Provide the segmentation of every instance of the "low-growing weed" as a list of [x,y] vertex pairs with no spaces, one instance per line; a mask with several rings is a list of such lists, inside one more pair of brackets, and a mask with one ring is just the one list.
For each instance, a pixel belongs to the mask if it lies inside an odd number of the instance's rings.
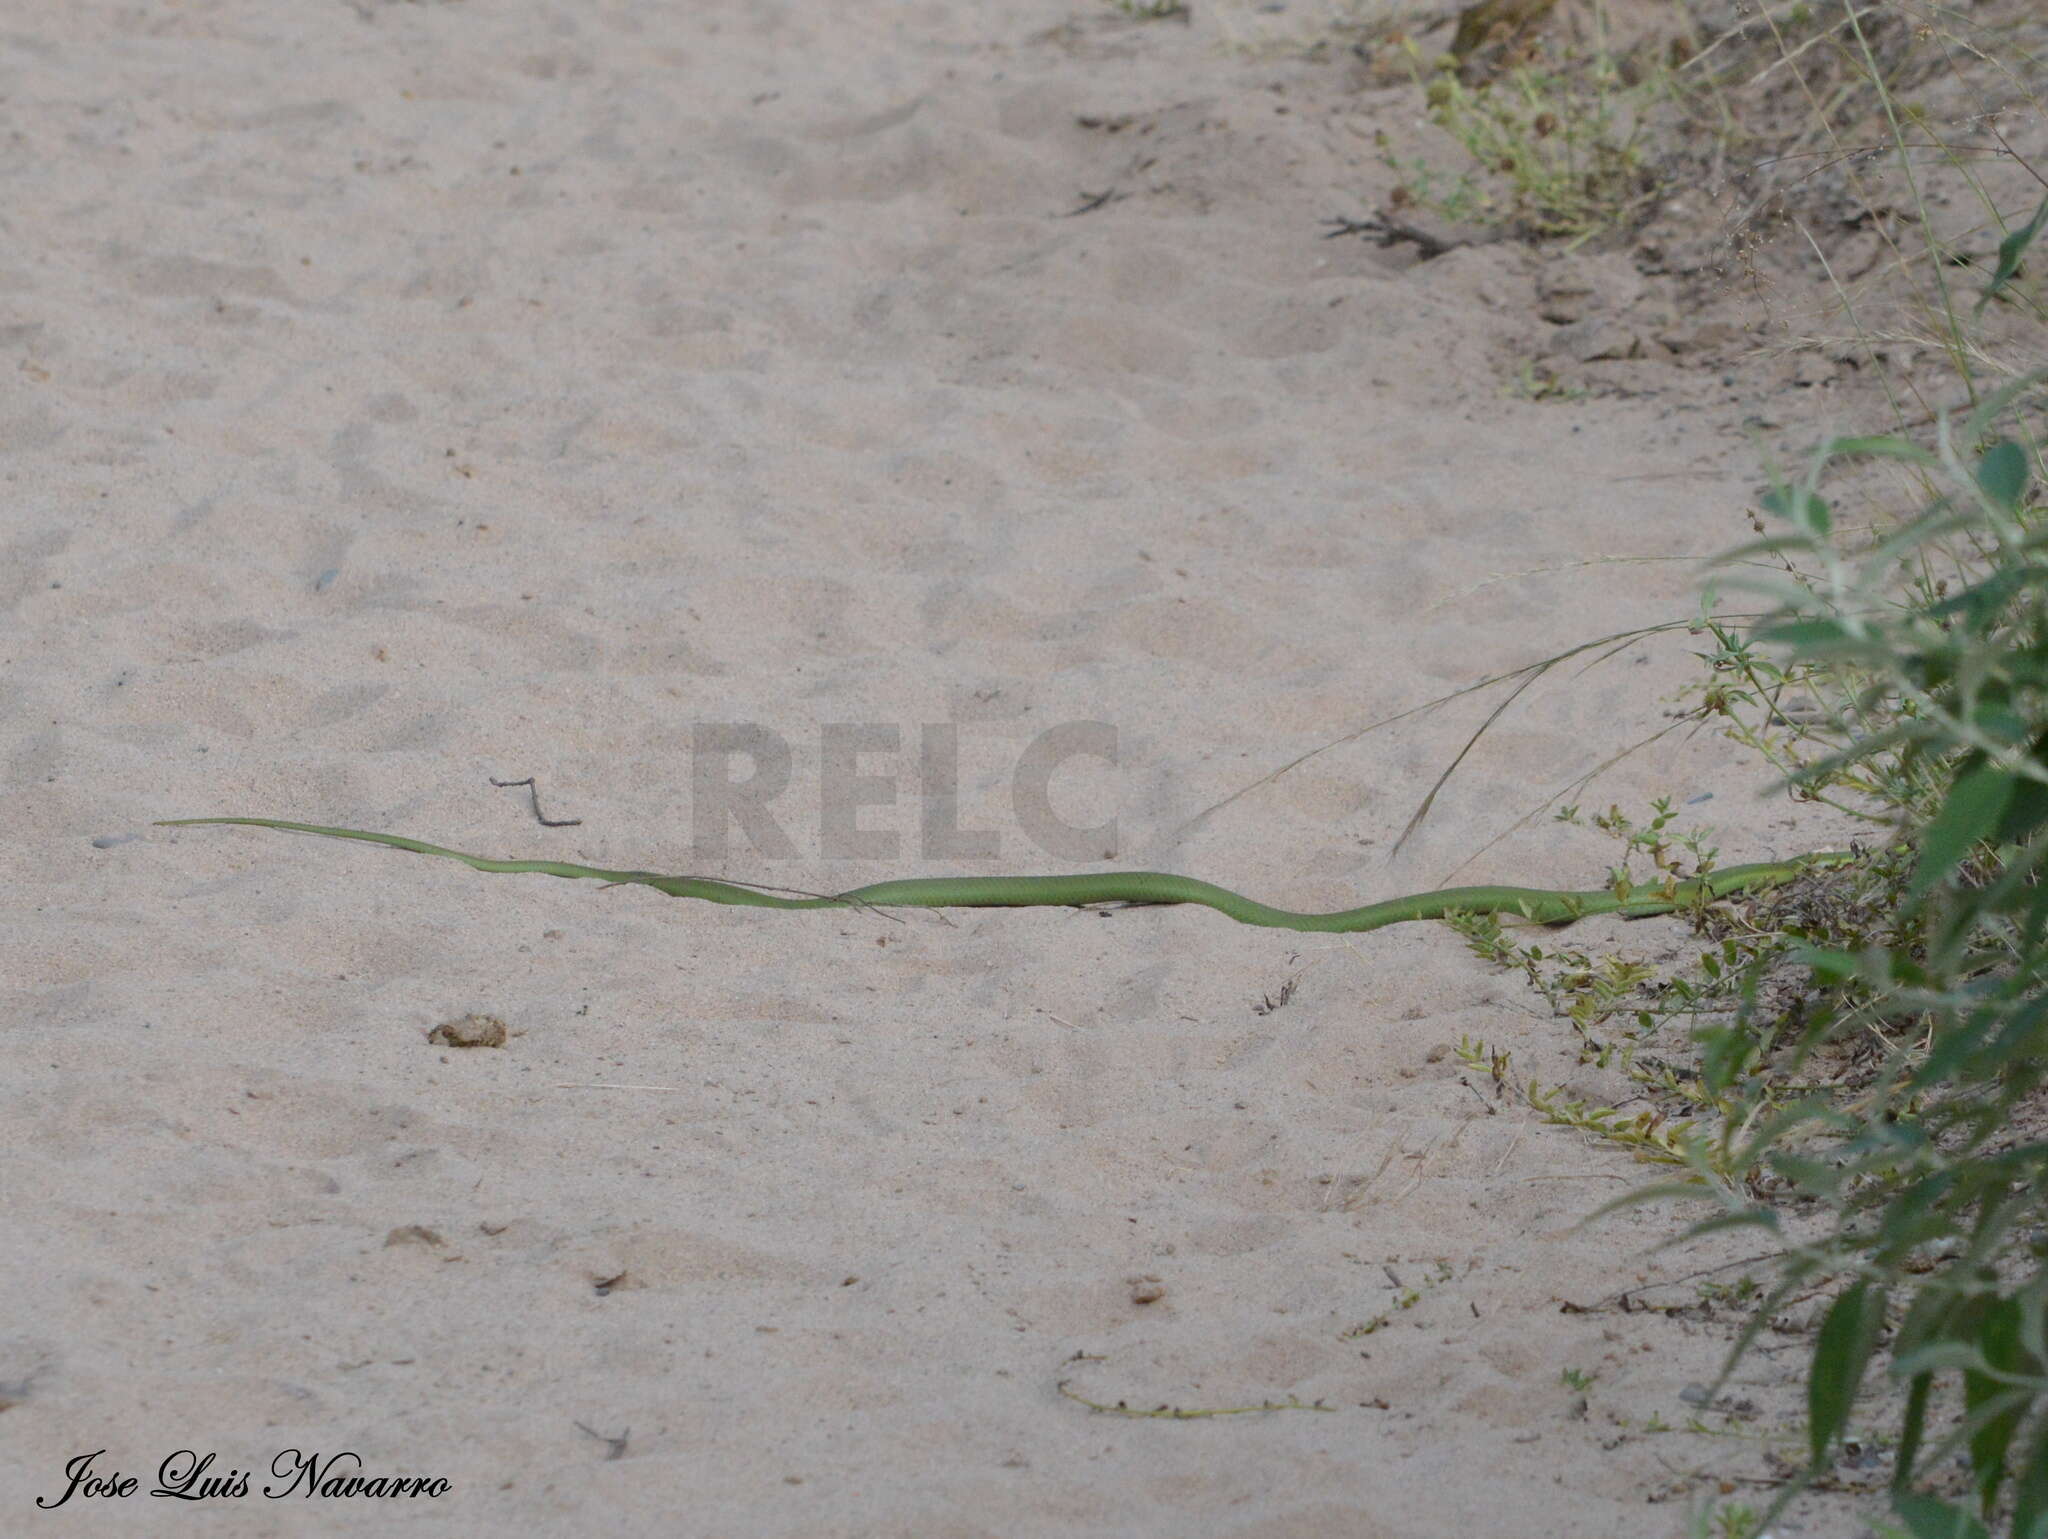
[[1603,54],[1561,70],[1518,65],[1500,79],[1467,86],[1452,67],[1425,71],[1420,51],[1410,41],[1405,50],[1425,89],[1430,121],[1459,144],[1469,165],[1446,173],[1421,156],[1399,156],[1384,136],[1379,144],[1383,161],[1403,178],[1395,193],[1395,204],[1413,201],[1457,223],[1506,225],[1522,235],[1579,243],[1625,223],[1655,199],[1659,185],[1640,153],[1643,117],[1651,87],[1624,83],[1612,57]]

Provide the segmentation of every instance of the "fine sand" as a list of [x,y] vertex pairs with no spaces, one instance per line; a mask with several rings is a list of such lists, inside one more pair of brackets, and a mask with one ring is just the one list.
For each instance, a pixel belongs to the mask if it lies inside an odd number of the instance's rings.
[[[1840,407],[1831,383],[1758,361],[1650,296],[1631,257],[1472,245],[1434,259],[1322,232],[1389,189],[1372,136],[1416,109],[1337,62],[1242,46],[1255,8],[1150,25],[1067,4],[84,3],[18,13],[0,45],[7,241],[0,251],[0,755],[8,798],[0,961],[0,1529],[8,1533],[289,1534],[1563,1536],[1681,1535],[1689,1507],[1772,1474],[1757,1434],[1796,1429],[1806,1338],[1768,1334],[1714,1409],[1700,1406],[1730,1334],[1685,1276],[1765,1246],[1655,1250],[1689,1215],[1651,1208],[1580,1223],[1651,1172],[1535,1117],[1452,1051],[1471,1037],[1593,1100],[1626,1093],[1524,989],[1432,924],[1343,938],[1248,929],[1201,910],[771,914],[246,829],[154,829],[154,818],[246,813],[389,830],[479,850],[837,889],[894,876],[1138,867],[1186,871],[1292,907],[1339,907],[1461,880],[1597,886],[1616,847],[1529,811],[1671,717],[1701,642],[1679,630],[1554,672],[1498,720],[1396,858],[1399,832],[1498,692],[1341,742],[1378,719],[1587,640],[1692,613],[1701,557],[1746,537],[1761,421],[1804,441]],[[1758,793],[1759,767],[1690,728],[1623,762],[1582,798],[1590,809],[1672,793],[1737,862],[1832,844],[1840,828]],[[705,732],[722,724],[788,750],[765,844],[704,815]],[[263,1497],[287,1449],[449,1482],[439,1498]],[[185,1503],[145,1495],[177,1449],[256,1475],[248,1495]],[[1585,397],[1533,401],[1510,386],[1560,330]],[[35,1511],[91,1452],[142,1490]],[[1658,919],[1575,931],[1655,959],[1692,943]],[[428,1034],[472,1012],[503,1019],[503,1045],[459,1049]],[[1598,325],[1638,328],[1637,357],[1601,360]],[[1804,1507],[1801,1533],[1856,1533],[1844,1509]],[[1185,1419],[1104,1414],[1127,1409],[1282,1409]]]

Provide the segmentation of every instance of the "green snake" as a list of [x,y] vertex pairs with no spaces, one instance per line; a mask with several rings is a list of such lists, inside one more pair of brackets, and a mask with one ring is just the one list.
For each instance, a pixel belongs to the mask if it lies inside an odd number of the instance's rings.
[[1592,915],[1615,914],[1630,918],[1668,913],[1741,892],[1754,892],[1785,883],[1806,870],[1848,864],[1851,852],[1818,852],[1781,860],[1720,868],[1698,877],[1580,892],[1491,885],[1452,887],[1328,913],[1301,912],[1273,907],[1208,882],[1176,874],[1142,871],[1033,876],[911,878],[879,882],[833,895],[795,894],[713,879],[606,868],[548,860],[497,860],[391,834],[261,818],[210,817],[161,821],[157,826],[244,825],[355,840],[456,860],[489,873],[532,873],[649,887],[672,896],[771,909],[857,909],[1197,904],[1249,925],[1322,933],[1358,933],[1405,921],[1439,919],[1451,914],[1507,914],[1540,924],[1560,924]]

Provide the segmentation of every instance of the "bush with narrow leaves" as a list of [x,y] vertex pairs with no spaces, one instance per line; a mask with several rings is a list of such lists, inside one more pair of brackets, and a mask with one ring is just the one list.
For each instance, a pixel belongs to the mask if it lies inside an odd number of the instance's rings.
[[[2043,375],[2012,382],[1959,420],[1942,419],[1933,448],[1894,437],[1833,440],[1816,455],[1803,481],[1778,488],[1767,505],[1788,527],[1725,558],[1780,564],[1784,575],[1741,581],[1768,594],[1777,609],[1743,644],[1843,686],[1830,751],[1789,765],[1788,783],[1817,798],[1845,786],[1888,787],[1901,847],[1886,924],[1859,949],[1794,948],[1810,1007],[1793,1035],[1767,1020],[1758,987],[1736,1022],[1701,1033],[1709,1091],[1740,1101],[1828,1053],[1860,1063],[1855,1095],[1811,1094],[1750,1119],[1732,1165],[1768,1170],[1824,1217],[1817,1233],[1721,1182],[1724,1211],[1701,1228],[1755,1225],[1786,1241],[1786,1261],[1751,1334],[1782,1301],[1833,1279],[1840,1285],[1816,1337],[1808,1392],[1812,1475],[1825,1471],[1879,1364],[1903,1392],[1893,1483],[1895,1509],[1916,1536],[2009,1534],[2048,1539],[2048,878],[2048,526],[2038,489]],[[1858,552],[1848,549],[1821,490],[1842,463],[1874,456],[1910,465],[1935,492],[1922,514]],[[2026,249],[2048,222],[2047,203],[2003,243],[1987,301],[2021,272]],[[1968,1501],[1924,1488],[1958,1452],[1972,1475]],[[1953,574],[1901,599],[1899,572]]]

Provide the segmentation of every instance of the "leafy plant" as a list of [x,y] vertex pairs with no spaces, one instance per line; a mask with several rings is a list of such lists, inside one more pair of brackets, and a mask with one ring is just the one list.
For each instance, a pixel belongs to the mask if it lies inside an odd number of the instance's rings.
[[[1749,707],[1769,709],[1781,677],[1854,683],[1842,716],[1805,729],[1798,751],[1764,735],[1753,739],[1787,766],[1789,783],[1816,797],[1850,792],[1868,815],[1900,815],[1909,853],[1890,869],[1892,908],[1861,946],[1796,944],[1785,958],[1808,975],[1803,997],[1818,1002],[1791,1033],[1769,1018],[1754,966],[1740,1019],[1702,1033],[1707,1094],[1771,1107],[1733,1148],[1734,1163],[1767,1169],[1828,1218],[1819,1238],[1795,1239],[1775,1204],[1724,1196],[1724,1212],[1700,1229],[1752,1224],[1784,1239],[1788,1254],[1758,1322],[1796,1291],[1841,1280],[1816,1339],[1809,1381],[1810,1473],[1826,1469],[1883,1346],[1889,1376],[1906,1390],[1893,1483],[1897,1511],[1916,1535],[1981,1532],[2001,1512],[2029,1539],[2048,1533],[2048,1010],[2048,624],[2048,536],[2035,486],[2039,447],[2027,433],[2042,381],[2035,376],[1995,392],[1959,424],[1944,420],[1931,450],[1897,437],[1837,440],[1821,449],[1801,483],[1779,487],[1766,505],[1789,527],[1726,558],[1782,562],[1783,576],[1745,579],[1777,601],[1777,612],[1741,647],[1723,652]],[[1821,483],[1842,462],[1876,457],[1913,466],[1939,491],[1919,517],[1856,551],[1839,535]],[[1959,1450],[1972,1469],[1975,1514],[1915,1485],[1919,1474]],[[1830,1056],[1857,1069],[1830,1092],[1785,1100],[1770,1083]],[[1937,1436],[1934,1412],[1939,1382],[1955,1381],[1961,1401]],[[1759,675],[1751,659],[1756,649],[1790,654],[1777,679]],[[1956,574],[1900,596],[1900,569]]]
[[[1763,503],[1781,527],[1722,559],[1737,584],[1765,593],[1770,615],[1746,635],[1708,617],[1695,719],[1713,719],[1780,770],[1782,789],[1865,821],[1881,836],[1853,868],[1815,871],[1780,892],[1694,915],[1709,943],[1685,975],[1661,978],[1637,962],[1512,939],[1493,916],[1452,919],[1478,956],[1520,971],[1579,1035],[1581,1061],[1617,1069],[1641,1090],[1642,1108],[1620,1111],[1515,1079],[1507,1052],[1461,1040],[1458,1057],[1547,1118],[1687,1172],[1687,1179],[1632,1196],[1711,1196],[1722,1209],[1693,1233],[1750,1225],[1772,1233],[1781,1257],[1728,1366],[1791,1298],[1830,1294],[1809,1365],[1806,1482],[1825,1474],[1854,1421],[1896,1404],[1896,1432],[1859,1440],[1894,1449],[1894,1511],[1915,1537],[2001,1533],[2048,1539],[2048,879],[2048,522],[2038,481],[2048,370],[1986,393],[1966,416],[1938,418],[1931,446],[1899,436],[1834,439]],[[1928,490],[1919,515],[1869,533],[1843,528],[1823,492],[1846,467],[1875,462],[1907,468]],[[1677,834],[1668,801],[1640,824],[1612,809],[1589,820],[1627,847],[1616,890],[1630,883],[1629,858],[1646,858],[1662,880],[1715,859],[1701,837]],[[1667,1020],[1689,1019],[1697,1063],[1679,1065],[1646,1049]],[[2014,229],[1990,277],[2009,279],[2048,224],[2047,214]],[[1967,1505],[1939,1479],[1953,1456],[1970,1470]]]

